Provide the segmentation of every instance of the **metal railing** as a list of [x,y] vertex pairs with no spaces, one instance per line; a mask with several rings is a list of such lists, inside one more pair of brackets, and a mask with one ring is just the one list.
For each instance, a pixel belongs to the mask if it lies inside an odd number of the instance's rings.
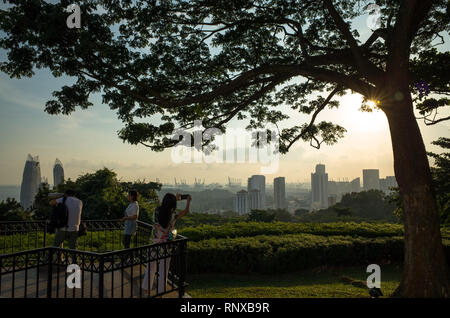
[[[77,251],[53,246],[53,234],[47,233],[47,225],[46,221],[26,222],[0,222],[0,297],[36,297],[59,298],[109,297],[113,298],[136,297],[183,297],[185,291],[186,259],[187,239],[178,234],[174,240],[158,244],[150,244],[151,225],[138,221],[138,229],[133,239],[132,248],[123,249],[122,242],[123,224],[116,221],[92,220],[86,221],[88,234],[79,238]],[[151,279],[143,281],[146,269]]]

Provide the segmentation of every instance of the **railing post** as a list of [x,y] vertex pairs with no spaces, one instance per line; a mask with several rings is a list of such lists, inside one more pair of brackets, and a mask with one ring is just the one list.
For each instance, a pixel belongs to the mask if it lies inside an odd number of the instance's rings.
[[181,257],[180,262],[180,273],[179,294],[179,298],[183,298],[185,293],[185,286],[186,266],[186,258],[187,242],[188,241],[184,240],[181,242],[180,257]]
[[54,252],[52,247],[49,248],[49,253],[47,261],[48,263],[47,282],[47,298],[52,298],[52,273],[53,253]]
[[103,298],[104,286],[104,259],[103,255],[100,255],[99,264],[99,287],[98,285],[99,293],[99,298]]
[[44,227],[43,242],[43,247],[46,247],[46,239],[47,229],[48,223],[46,222],[44,223]]

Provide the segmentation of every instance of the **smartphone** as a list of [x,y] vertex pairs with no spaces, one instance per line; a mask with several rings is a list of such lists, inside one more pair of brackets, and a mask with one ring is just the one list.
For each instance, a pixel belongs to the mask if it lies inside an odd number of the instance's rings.
[[181,201],[182,200],[186,200],[189,196],[188,194],[184,194],[180,196]]

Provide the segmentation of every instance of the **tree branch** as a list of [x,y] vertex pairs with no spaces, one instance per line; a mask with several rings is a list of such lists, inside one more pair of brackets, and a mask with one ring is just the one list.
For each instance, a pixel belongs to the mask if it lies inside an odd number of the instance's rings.
[[[320,106],[316,109],[311,118],[310,122],[307,127],[300,132],[297,136],[292,139],[286,149],[288,151],[293,144],[300,139],[306,135],[312,127],[313,126],[317,116],[327,105],[335,95],[339,92],[343,90],[342,86],[338,86],[332,91]],[[316,140],[318,143],[319,148],[320,144],[317,139]]]

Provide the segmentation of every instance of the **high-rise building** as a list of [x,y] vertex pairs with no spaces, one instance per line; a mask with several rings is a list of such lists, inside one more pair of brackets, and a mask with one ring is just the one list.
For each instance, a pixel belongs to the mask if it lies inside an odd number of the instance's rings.
[[248,192],[248,205],[249,211],[257,209],[259,210],[263,209],[261,205],[261,194],[260,190],[256,189],[253,189]]
[[64,171],[63,166],[61,161],[57,158],[55,161],[55,163],[53,169],[54,187],[56,188],[59,184],[63,183],[64,179]]
[[29,209],[33,205],[35,196],[38,192],[41,182],[41,174],[39,160],[38,156],[33,157],[29,154],[26,161],[23,173],[20,196],[20,203],[24,209]]
[[328,181],[328,194],[329,196],[334,195],[336,199],[337,202],[340,202],[341,199],[344,194],[352,192],[351,191],[351,183],[347,181]]
[[364,169],[363,172],[363,187],[365,191],[374,189],[375,190],[380,190],[380,186],[379,171],[378,169]]
[[398,185],[395,176],[386,176],[386,178],[382,179],[380,179],[380,189],[387,194],[391,192],[392,190],[390,189],[397,187]]
[[261,201],[259,204],[261,210],[262,209],[266,209],[266,205],[265,176],[261,175],[252,175],[248,180],[248,188],[249,196],[252,189],[253,190],[259,190],[260,194],[259,196]]
[[361,188],[360,182],[360,178],[358,177],[351,181],[351,192],[360,192],[360,186]]
[[248,213],[249,211],[249,207],[248,192],[244,190],[242,190],[236,193],[235,204],[235,213],[236,211],[239,215],[243,215]]
[[319,209],[317,208],[323,209],[328,207],[328,175],[325,171],[325,165],[319,164],[316,167],[315,173],[311,173],[311,180],[312,202],[312,209]]
[[279,177],[274,179],[274,208],[277,209],[286,209],[287,207],[286,201],[285,186],[285,178],[283,177]]
[[330,207],[336,204],[337,202],[337,195],[333,194],[331,195],[329,195],[328,200],[328,206]]

